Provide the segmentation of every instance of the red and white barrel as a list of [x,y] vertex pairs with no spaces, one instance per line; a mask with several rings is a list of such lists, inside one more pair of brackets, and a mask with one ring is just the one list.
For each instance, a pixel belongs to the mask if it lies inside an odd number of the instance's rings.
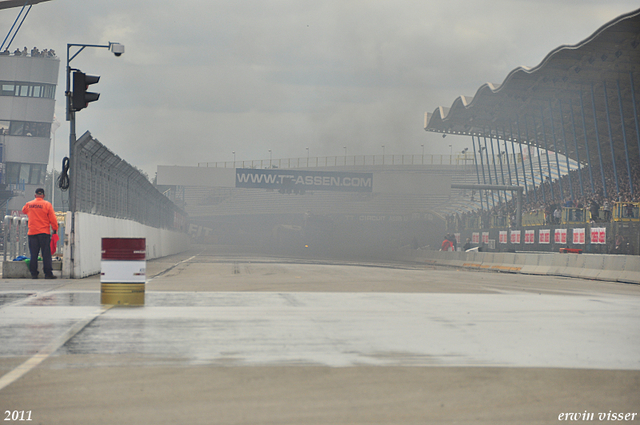
[[102,238],[101,282],[106,283],[144,283],[146,280],[146,243],[145,238]]
[[139,305],[144,304],[144,285],[146,281],[146,238],[102,238],[101,277],[101,300],[103,304],[122,305]]

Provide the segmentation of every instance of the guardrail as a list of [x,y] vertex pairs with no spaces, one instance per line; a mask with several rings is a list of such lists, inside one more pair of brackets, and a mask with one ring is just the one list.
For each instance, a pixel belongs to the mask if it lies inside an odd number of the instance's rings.
[[614,205],[613,217],[613,221],[633,221],[640,222],[640,203],[630,202],[616,202]]

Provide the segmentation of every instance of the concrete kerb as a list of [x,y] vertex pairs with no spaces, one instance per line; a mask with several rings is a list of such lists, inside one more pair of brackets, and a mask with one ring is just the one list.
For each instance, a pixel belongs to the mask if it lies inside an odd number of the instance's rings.
[[575,254],[564,254],[567,258],[567,263],[565,268],[559,272],[559,275],[573,277],[580,277],[580,275],[589,265],[590,257],[589,255]]
[[625,262],[624,269],[620,273],[618,277],[618,282],[633,283],[640,283],[640,257],[634,256],[625,256]]
[[583,265],[583,268],[578,271],[577,277],[589,279],[596,279],[603,269],[604,265],[604,255],[588,255],[588,259],[585,258]]
[[534,273],[538,266],[540,258],[540,255],[536,254],[525,254],[518,253],[516,256],[516,263],[522,266],[520,273],[529,274],[534,274]]
[[558,254],[556,255],[549,255],[550,264],[546,274],[554,275],[558,275],[565,276],[568,268],[571,257],[578,255],[579,254]]
[[613,256],[609,255],[603,258],[603,265],[602,270],[598,273],[597,278],[603,280],[611,280],[618,281],[620,278],[622,273],[626,268],[627,256]]
[[541,253],[502,253],[480,252],[461,253],[430,251],[420,251],[406,250],[397,259],[437,265],[483,270],[528,274],[561,276],[630,283],[640,283],[640,257],[616,255]]

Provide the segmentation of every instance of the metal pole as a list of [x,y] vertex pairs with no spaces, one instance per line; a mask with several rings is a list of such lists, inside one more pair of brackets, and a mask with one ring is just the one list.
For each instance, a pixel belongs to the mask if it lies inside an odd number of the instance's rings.
[[638,111],[637,111],[635,95],[634,90],[635,90],[634,85],[633,73],[629,72],[631,88],[630,89],[632,101],[634,121],[635,121],[635,125],[638,147],[639,156],[640,154],[640,126],[638,118]]
[[[547,140],[546,129],[544,119],[543,109],[542,105],[540,106],[541,114],[543,136],[543,140],[545,145],[545,153],[548,170],[549,178],[549,183],[551,195],[551,201],[554,202],[555,198],[553,187],[553,178],[551,173],[551,169],[549,157],[549,152]],[[534,121],[535,123],[535,116]]]
[[577,135],[575,123],[575,119],[573,107],[571,98],[569,98],[570,102],[571,118],[574,143],[576,151],[576,159],[578,166],[578,171],[579,183],[581,192],[581,196],[584,197],[584,190],[582,176],[582,165],[580,161],[579,151],[578,146],[577,139]]
[[513,185],[509,157],[508,146],[506,138],[506,132],[504,128],[503,131],[503,140],[505,144],[505,156],[507,164],[509,180],[509,185]]
[[528,121],[525,115],[525,136],[527,140],[528,146],[528,150],[529,150],[528,154],[530,166],[530,172],[532,180],[534,194],[534,198],[537,203],[538,200],[537,195],[535,175],[533,169],[533,164],[531,146],[531,141],[529,137],[528,128]]
[[75,113],[72,109],[71,100],[71,94],[70,77],[71,73],[70,62],[73,58],[69,57],[71,44],[67,44],[67,51],[66,78],[66,89],[65,93],[67,102],[66,103],[67,120],[70,122],[69,147],[69,156],[68,160],[69,164],[68,174],[69,184],[69,207],[70,217],[69,246],[69,278],[75,278],[74,268],[75,254],[75,223],[76,201],[76,182],[75,176],[77,176],[75,148],[76,140],[76,130]]
[[623,142],[625,149],[625,153],[627,169],[630,190],[630,194],[633,195],[634,191],[630,166],[630,161],[627,144],[626,132],[625,128],[623,108],[622,101],[622,95],[620,87],[620,83],[619,80],[616,80],[617,86],[619,103],[621,124],[622,134],[623,138]]
[[[475,145],[475,139],[473,135],[471,136],[472,140],[472,143],[474,155],[474,160],[476,171],[477,176],[478,184],[480,184],[480,178],[477,160],[477,157]],[[480,192],[480,196],[481,210],[483,210],[483,202],[482,197]]]
[[[536,148],[538,160],[540,178],[540,182],[541,181],[539,186],[542,191],[543,198],[543,202],[546,203],[546,192],[544,189],[544,178],[540,154],[539,143],[537,137],[537,127],[534,114],[533,116],[532,114],[532,119],[534,127],[534,136],[536,140]],[[527,126],[527,130],[528,132],[528,128]]]
[[[606,85],[606,81],[603,81],[604,97],[605,109],[610,142],[614,175],[616,187],[616,192],[618,195],[620,194],[616,163],[616,161],[613,143],[613,139],[610,118],[610,113],[608,103],[608,97]],[[626,143],[625,148],[626,150]]]
[[594,123],[595,131],[595,135],[597,143],[599,159],[600,168],[603,187],[603,194],[605,198],[607,198],[607,194],[603,163],[602,159],[602,155],[599,136],[597,121],[596,107],[595,102],[595,91],[593,83],[591,86],[591,93],[593,112]]
[[[518,136],[518,140],[521,157],[522,164],[523,170],[522,169],[524,185],[527,198],[527,202],[529,202],[528,186],[527,183],[526,170],[525,161],[522,149],[522,142],[520,128],[519,123],[519,119],[517,119],[516,122]],[[530,151],[529,147],[527,147],[528,151],[528,156],[530,160]],[[535,182],[534,184],[534,194],[535,192]]]
[[[493,145],[493,140],[491,136],[490,129],[489,132],[489,137],[492,155],[492,161],[493,163],[495,180],[496,184],[499,184],[499,181],[497,173],[497,166],[495,160],[495,153]],[[502,204],[502,198],[499,190],[498,192],[498,204]]]
[[591,188],[593,194],[596,194],[595,187],[593,176],[592,167],[591,165],[589,147],[587,134],[586,121],[585,112],[582,92],[580,89],[580,101],[582,114],[583,128],[584,137],[588,163],[589,167],[589,172]]
[[560,119],[562,131],[562,137],[564,142],[565,150],[565,157],[567,169],[567,174],[569,182],[569,190],[572,201],[575,199],[573,191],[571,173],[569,157],[565,128],[563,116],[562,105],[561,100],[559,100],[560,115]]
[[555,134],[555,124],[553,120],[553,114],[552,103],[550,100],[549,104],[550,108],[550,118],[554,148],[556,163],[558,175],[558,179],[560,194],[560,202],[562,202],[564,198],[563,188],[562,181],[562,176],[559,164],[558,148],[557,144],[558,142],[557,138]]
[[[487,144],[486,135],[483,134],[484,141],[484,145],[487,162],[487,172],[489,180],[489,184],[493,184],[491,174],[491,169],[490,162],[488,154]],[[492,202],[492,206],[495,207],[495,199],[493,191],[491,193]]]

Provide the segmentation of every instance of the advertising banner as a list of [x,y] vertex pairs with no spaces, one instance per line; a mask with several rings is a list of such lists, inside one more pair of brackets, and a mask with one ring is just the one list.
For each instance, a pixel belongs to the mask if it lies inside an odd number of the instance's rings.
[[293,191],[305,191],[318,190],[352,192],[373,192],[373,173],[336,172],[268,169],[253,169],[237,168],[235,188],[260,188]]
[[585,228],[574,228],[572,233],[573,235],[573,244],[585,244]]
[[535,242],[535,230],[525,230],[525,238],[524,243],[527,244],[534,244]]
[[554,242],[558,244],[566,244],[567,242],[567,229],[555,229]]
[[539,231],[539,243],[542,244],[549,244],[550,242],[550,229],[542,229],[540,230]]
[[606,228],[602,227],[603,228],[591,228],[591,243],[594,244],[606,244]]
[[502,244],[506,244],[507,242],[507,231],[499,231],[499,243]]
[[517,231],[512,230],[510,234],[510,240],[512,244],[520,244],[521,242],[521,231],[519,230],[515,230]]
[[473,232],[472,235],[472,243],[477,244],[479,244],[480,239],[480,235],[479,232]]

